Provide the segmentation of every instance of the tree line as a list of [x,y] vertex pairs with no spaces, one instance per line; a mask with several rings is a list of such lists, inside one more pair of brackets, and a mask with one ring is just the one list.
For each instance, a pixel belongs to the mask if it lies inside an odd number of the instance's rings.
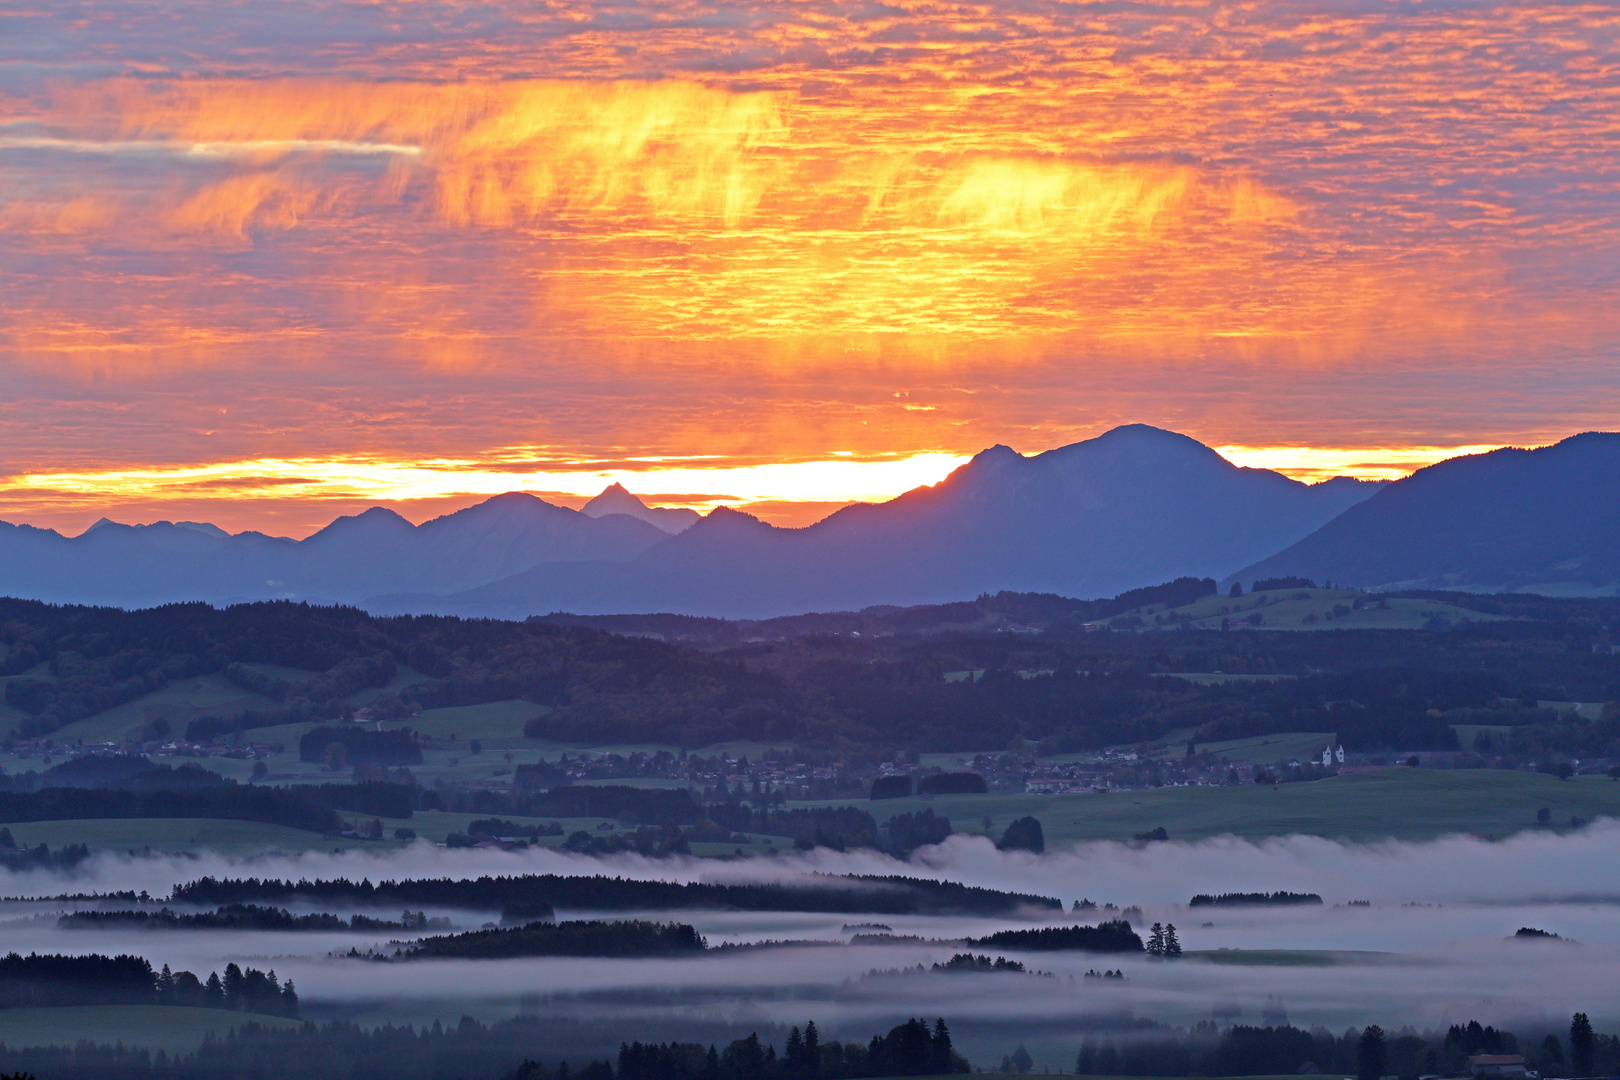
[[400,949],[393,958],[404,960],[438,958],[484,959],[555,956],[636,958],[694,955],[707,950],[707,942],[691,925],[642,920],[581,920],[560,922],[535,921],[522,926],[485,929],[456,934],[422,938]]
[[270,931],[408,931],[451,927],[449,921],[407,911],[397,921],[356,914],[346,918],[325,912],[296,915],[282,908],[237,903],[225,905],[212,912],[178,913],[167,907],[156,910],[86,910],[65,913],[58,920],[58,926],[67,929],[103,929],[129,927],[148,929],[220,929]]
[[1271,893],[1257,892],[1235,892],[1216,894],[1196,894],[1189,900],[1189,907],[1218,906],[1282,906],[1319,905],[1323,903],[1321,896],[1313,893],[1296,893],[1279,890]]
[[[274,1028],[249,1022],[222,1036],[207,1035],[196,1051],[180,1054],[79,1041],[75,1046],[18,1049],[0,1044],[0,1073],[29,1073],[58,1080],[104,1080],[108,1075],[135,1080],[274,1080],[291,1075],[306,1080],[352,1080],[357,1075],[386,1076],[393,1080],[728,1080],[830,1080],[967,1073],[970,1065],[953,1049],[949,1028],[943,1021],[908,1020],[863,1042],[823,1038],[813,1022],[786,1030],[768,1028],[737,1038],[733,1026],[719,1021],[685,1022],[680,1035],[624,1040],[615,1020],[575,1021],[521,1017],[487,1026],[466,1016],[458,1024],[382,1025],[367,1029],[345,1021]],[[546,1047],[548,1058],[535,1060],[535,1047]]]
[[1101,922],[1094,926],[1075,925],[1018,930],[1003,930],[984,937],[968,940],[969,945],[1031,951],[1049,951],[1072,950],[1103,953],[1140,953],[1144,951],[1143,941],[1123,918]]
[[869,914],[1009,914],[1026,907],[1061,911],[1061,902],[1054,898],[994,890],[955,882],[890,875],[816,875],[801,883],[687,883],[594,876],[566,876],[549,874],[450,879],[411,879],[355,882],[345,878],[290,881],[277,879],[204,877],[174,886],[169,901],[204,906],[251,902],[287,903],[297,901],[388,908],[406,906],[498,911],[513,903],[545,903],[554,907],[599,910],[701,909]]
[[280,983],[274,973],[227,964],[223,977],[214,972],[204,981],[187,971],[171,972],[167,965],[155,972],[147,959],[131,955],[108,956],[97,954],[75,956],[12,953],[0,958],[0,1008],[26,1008],[81,1005],[141,1004],[215,1008],[270,1015],[297,1017],[298,997],[291,981]]
[[1286,1075],[1314,1072],[1377,1080],[1390,1075],[1405,1078],[1467,1075],[1469,1057],[1478,1054],[1524,1054],[1527,1066],[1548,1075],[1613,1075],[1620,1067],[1620,1037],[1596,1033],[1585,1013],[1574,1014],[1566,1038],[1550,1032],[1538,1043],[1523,1046],[1512,1032],[1472,1022],[1422,1034],[1407,1028],[1392,1036],[1377,1024],[1336,1034],[1320,1026],[1307,1031],[1285,1023],[1263,1026],[1239,1024],[1224,1028],[1205,1020],[1184,1036],[1146,1036],[1122,1041],[1085,1039],[1077,1055],[1074,1072],[1083,1075],[1168,1077]]

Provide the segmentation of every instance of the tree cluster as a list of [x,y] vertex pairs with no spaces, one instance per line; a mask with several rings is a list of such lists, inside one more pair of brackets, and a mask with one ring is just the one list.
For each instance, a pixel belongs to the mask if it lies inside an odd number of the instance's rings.
[[1169,959],[1180,957],[1183,951],[1173,924],[1162,924],[1156,922],[1151,926],[1149,938],[1145,946],[1145,952],[1150,956]]
[[356,914],[346,918],[326,912],[295,915],[282,908],[237,903],[222,906],[212,912],[178,913],[167,907],[156,910],[86,910],[66,913],[59,918],[58,926],[68,929],[82,928],[99,929],[126,926],[154,929],[221,929],[267,931],[402,931],[451,926],[447,919],[417,919],[409,910],[397,921]]
[[584,920],[559,922],[538,921],[519,926],[488,929],[418,939],[395,954],[401,959],[454,958],[480,959],[546,956],[639,958],[689,955],[703,952],[708,945],[691,925],[640,920]]
[[1320,895],[1312,893],[1296,893],[1279,890],[1271,893],[1257,892],[1210,894],[1196,894],[1189,900],[1189,907],[1222,906],[1280,906],[1321,905],[1323,901]]
[[81,1005],[150,1004],[217,1008],[279,1016],[298,1016],[298,998],[291,981],[280,984],[273,973],[227,964],[223,978],[214,972],[204,982],[188,971],[171,972],[167,965],[158,973],[145,958],[129,955],[107,956],[96,954],[73,956],[11,953],[0,959],[0,1009]]
[[1094,926],[1075,925],[1018,930],[1003,930],[981,938],[968,940],[969,945],[1027,951],[1049,951],[1072,950],[1099,953],[1140,953],[1144,951],[1142,939],[1123,918],[1101,922]]
[[203,877],[174,887],[169,901],[204,906],[249,902],[338,904],[397,909],[400,905],[498,911],[511,903],[544,903],[560,908],[599,910],[652,910],[717,909],[868,914],[1009,914],[1025,907],[1061,911],[1060,900],[930,879],[872,875],[817,875],[802,883],[667,882],[602,876],[520,875],[466,879],[414,879],[355,882],[345,878],[290,881],[275,879]]

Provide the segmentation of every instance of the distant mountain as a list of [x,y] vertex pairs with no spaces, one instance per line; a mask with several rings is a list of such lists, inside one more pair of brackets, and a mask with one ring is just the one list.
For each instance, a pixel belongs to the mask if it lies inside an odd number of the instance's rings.
[[595,519],[616,513],[632,517],[653,525],[666,533],[678,534],[696,523],[702,516],[690,508],[650,508],[621,485],[614,483],[584,505],[580,512]]
[[301,542],[252,532],[230,535],[211,525],[163,522],[134,527],[103,520],[76,538],[24,525],[0,524],[0,594],[47,601],[136,607],[196,599],[215,603],[274,598],[353,603],[378,594],[404,591],[446,593],[469,589],[543,563],[564,560],[633,558],[669,535],[653,525],[619,513],[597,518],[520,493],[509,493],[417,526],[390,510],[379,508],[339,519]]
[[1300,541],[1234,575],[1246,583],[1261,578],[1295,575],[1352,586],[1543,592],[1555,595],[1613,595],[1620,591],[1620,433],[1586,433],[1537,450],[1507,449],[1444,461],[1391,484]]
[[724,508],[626,562],[545,563],[497,582],[450,596],[398,595],[373,599],[373,611],[424,611],[513,618],[559,610],[598,614],[659,611],[731,618],[764,618],[806,611],[856,610],[875,604],[935,604],[999,591],[1044,592],[1080,597],[1107,596],[1182,576],[1219,577],[1298,540],[1372,493],[1378,485],[1343,479],[1308,486],[1271,471],[1239,468],[1190,437],[1135,424],[1090,440],[1027,458],[999,444],[981,453],[938,484],[913,490],[887,503],[848,506],[807,529],[782,529]]

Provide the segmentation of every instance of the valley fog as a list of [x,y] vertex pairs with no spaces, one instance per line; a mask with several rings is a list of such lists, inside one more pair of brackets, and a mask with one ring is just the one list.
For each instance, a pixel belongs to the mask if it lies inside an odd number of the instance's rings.
[[[1255,843],[1231,839],[1146,845],[1090,844],[1040,855],[1000,852],[983,839],[955,837],[907,863],[872,854],[813,853],[727,862],[580,857],[548,851],[450,851],[422,844],[390,855],[333,854],[251,859],[95,857],[75,875],[11,874],[1,884],[0,951],[136,954],[203,977],[230,962],[269,969],[295,981],[308,1018],[341,1017],[364,1023],[451,1021],[464,1014],[490,1020],[526,1013],[561,1020],[620,1020],[625,1031],[680,1033],[694,1024],[787,1025],[813,1018],[830,1034],[859,1039],[912,1015],[946,1016],[969,1057],[997,1058],[1019,1041],[1052,1066],[1071,1067],[1078,1037],[1150,1032],[1149,1022],[1182,1029],[1202,1020],[1327,1026],[1441,1027],[1472,1018],[1521,1030],[1554,1029],[1577,1009],[1606,1024],[1619,1015],[1620,870],[1609,857],[1620,826],[1606,820],[1577,833],[1529,835],[1494,843],[1459,836],[1426,843],[1345,844],[1299,836]],[[174,885],[203,876],[372,879],[535,873],[601,874],[672,880],[790,881],[814,872],[892,874],[937,878],[1057,897],[1066,909],[1001,918],[712,911],[558,910],[557,918],[648,918],[690,923],[708,939],[711,951],[683,959],[371,960],[340,955],[352,950],[388,952],[402,933],[58,928],[54,914],[68,909],[131,907],[124,901],[55,901],[51,896],[142,889],[160,902]],[[1004,929],[1102,920],[1120,911],[1067,909],[1082,896],[1100,905],[1140,906],[1139,934],[1154,922],[1174,923],[1187,954],[1179,960],[1074,952],[1028,952],[959,943]],[[1194,893],[1278,891],[1320,893],[1322,906],[1187,907]],[[1023,961],[1029,973],[949,973],[930,970],[962,951]],[[492,923],[495,913],[429,909],[463,931]],[[1564,940],[1511,940],[1525,925],[1557,934]],[[848,944],[856,932],[923,938]],[[1117,969],[1123,980],[1086,976]]]

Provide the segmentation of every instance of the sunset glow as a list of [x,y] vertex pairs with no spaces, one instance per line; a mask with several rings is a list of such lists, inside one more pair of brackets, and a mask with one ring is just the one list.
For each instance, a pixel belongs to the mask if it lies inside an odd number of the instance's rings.
[[891,497],[998,441],[1034,453],[1138,421],[1200,437],[1235,461],[1314,481],[1337,473],[1389,479],[1449,455],[1612,427],[1620,399],[1620,148],[1620,12],[1605,4],[1160,5],[908,3],[861,10],[813,3],[469,5],[450,0],[166,5],[90,0],[4,16],[13,63],[0,70],[0,453],[0,517],[44,523],[205,512],[208,498],[252,503],[213,515],[279,528],[276,506],[343,508],[529,490],[585,497],[611,481],[681,505],[830,503]]

